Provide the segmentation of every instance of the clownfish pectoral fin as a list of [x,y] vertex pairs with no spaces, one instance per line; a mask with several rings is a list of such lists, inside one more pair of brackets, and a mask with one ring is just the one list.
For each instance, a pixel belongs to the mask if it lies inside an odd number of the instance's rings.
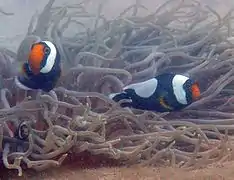
[[60,65],[61,69],[61,75],[59,76],[64,77],[70,74],[71,73],[71,69],[69,65],[66,65],[69,63],[64,63],[62,61]]
[[164,97],[161,96],[159,99],[160,105],[166,109],[170,110],[174,110],[173,109],[172,107],[168,105],[168,102],[167,104],[164,98]]
[[66,68],[63,68],[63,66],[61,66],[61,70],[60,77],[63,78],[67,76],[71,73],[71,70]]
[[29,90],[38,89],[38,85],[33,81],[27,77],[23,76],[19,75],[21,76],[16,76],[14,79],[15,85],[19,88],[25,90]]
[[25,74],[25,70],[26,72],[24,64],[25,63],[21,64],[21,62],[19,66],[18,64],[18,68],[17,73],[21,74]]
[[68,71],[63,69],[61,69],[60,77],[66,77],[68,75]]

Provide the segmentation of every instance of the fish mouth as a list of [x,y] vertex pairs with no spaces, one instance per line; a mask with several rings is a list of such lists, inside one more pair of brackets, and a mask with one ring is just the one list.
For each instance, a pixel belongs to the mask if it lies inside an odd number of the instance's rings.
[[201,98],[201,94],[200,89],[198,83],[194,83],[191,88],[192,94],[192,98],[194,101],[200,99]]

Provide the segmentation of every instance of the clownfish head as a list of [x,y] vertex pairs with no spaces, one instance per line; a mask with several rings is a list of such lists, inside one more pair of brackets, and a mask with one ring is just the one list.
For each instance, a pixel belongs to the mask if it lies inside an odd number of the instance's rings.
[[42,41],[32,45],[31,50],[29,54],[28,61],[29,66],[33,74],[38,75],[36,74],[42,73],[46,73],[50,72],[53,67],[55,63],[56,57],[57,59],[58,52],[56,47],[52,42],[48,41]]
[[200,99],[201,95],[200,87],[199,86],[198,82],[194,81],[190,79],[189,79],[185,82],[184,87],[184,89],[186,93],[186,97],[188,102],[189,102],[189,104],[195,101]]
[[172,83],[174,95],[175,95],[177,102],[184,105],[188,105],[195,101],[199,99],[201,95],[200,90],[199,84],[195,81],[191,79],[190,78],[183,75],[178,75],[176,74],[173,78]]

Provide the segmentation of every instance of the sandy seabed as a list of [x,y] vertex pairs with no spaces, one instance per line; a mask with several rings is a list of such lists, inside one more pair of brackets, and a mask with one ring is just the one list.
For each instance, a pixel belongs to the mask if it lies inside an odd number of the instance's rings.
[[158,168],[154,167],[143,167],[139,165],[136,165],[128,167],[119,167],[115,161],[106,159],[100,156],[91,156],[85,153],[76,157],[71,156],[68,160],[64,162],[62,166],[55,168],[51,168],[45,171],[40,172],[36,172],[31,170],[25,170],[22,177],[17,177],[17,172],[13,170],[0,169],[0,180],[234,180],[234,161],[230,161],[222,163],[218,163],[212,164],[201,169],[191,170],[187,170],[179,168],[165,167]]
[[214,167],[210,167],[199,170],[189,171],[189,172],[181,169],[165,168],[146,168],[140,167],[118,168],[120,167],[114,168],[109,168],[87,169],[78,170],[72,166],[64,166],[57,169],[49,170],[39,173],[24,173],[23,177],[13,178],[9,178],[10,174],[7,179],[18,180],[34,180],[38,179],[49,180],[76,180],[80,179],[85,180],[173,180],[230,180],[234,179],[234,162],[230,162]]

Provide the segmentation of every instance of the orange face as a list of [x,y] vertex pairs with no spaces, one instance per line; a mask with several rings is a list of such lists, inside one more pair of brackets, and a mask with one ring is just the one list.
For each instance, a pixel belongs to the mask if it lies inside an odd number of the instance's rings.
[[193,100],[196,100],[200,98],[201,92],[200,94],[200,89],[198,83],[194,83],[191,88],[192,92],[192,96]]
[[34,74],[39,74],[40,72],[40,67],[44,57],[44,48],[43,44],[38,44],[40,43],[33,45],[31,50],[29,54],[29,58],[28,59],[29,65],[31,69]]

